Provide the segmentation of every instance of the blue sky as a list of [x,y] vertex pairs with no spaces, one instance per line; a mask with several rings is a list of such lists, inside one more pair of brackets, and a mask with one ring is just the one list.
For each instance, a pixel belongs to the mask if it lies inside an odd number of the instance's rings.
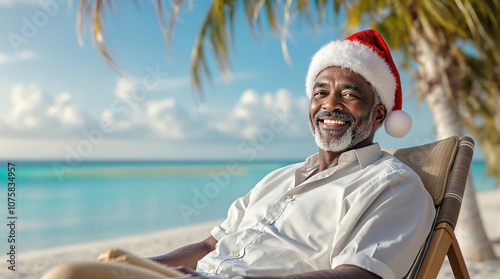
[[[71,8],[64,0],[0,0],[0,142],[0,157],[4,159],[71,160],[120,159],[225,159],[229,158],[260,159],[302,159],[317,151],[307,120],[308,100],[304,92],[304,79],[311,56],[324,44],[334,39],[342,39],[341,20],[323,25],[320,29],[313,30],[299,20],[293,22],[288,43],[292,64],[287,64],[282,55],[279,36],[268,31],[256,37],[252,35],[243,17],[236,20],[230,66],[232,79],[229,83],[224,82],[213,58],[209,57],[213,80],[205,83],[202,102],[197,98],[190,84],[190,52],[209,1],[192,1],[191,9],[186,6],[180,13],[172,43],[167,47],[157,22],[154,6],[145,0],[139,9],[123,0],[112,13],[106,16],[105,26],[109,49],[118,64],[134,81],[123,79],[107,65],[90,38],[88,29],[84,36],[83,45],[78,44],[76,29],[76,13],[79,0]],[[375,138],[384,147],[402,147],[426,143],[435,140],[433,120],[426,104],[418,105],[416,96],[406,93],[403,108],[413,116],[413,130],[403,139],[390,138],[382,128]],[[412,89],[403,73],[403,87],[405,93]]]

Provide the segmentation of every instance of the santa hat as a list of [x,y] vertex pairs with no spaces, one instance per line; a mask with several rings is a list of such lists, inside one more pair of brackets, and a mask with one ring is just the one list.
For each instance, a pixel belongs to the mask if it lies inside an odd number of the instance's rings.
[[405,136],[411,128],[412,122],[411,118],[406,112],[402,111],[402,93],[400,77],[391,55],[388,47],[382,37],[377,31],[371,29],[358,32],[350,36],[343,40],[332,41],[321,48],[312,58],[306,78],[306,94],[311,98],[314,81],[319,73],[326,68],[336,66],[343,68],[347,68],[360,75],[374,87],[387,111],[387,115],[385,121],[385,130],[391,136],[399,138]]

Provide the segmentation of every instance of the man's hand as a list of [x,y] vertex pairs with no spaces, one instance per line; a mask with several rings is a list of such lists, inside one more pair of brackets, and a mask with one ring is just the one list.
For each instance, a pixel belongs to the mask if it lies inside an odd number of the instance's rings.
[[216,245],[217,241],[213,236],[211,236],[200,242],[185,246],[166,254],[160,256],[152,257],[148,258],[160,263],[169,266],[185,266],[189,267],[193,269],[196,268],[197,262],[206,255],[210,252],[214,250]]

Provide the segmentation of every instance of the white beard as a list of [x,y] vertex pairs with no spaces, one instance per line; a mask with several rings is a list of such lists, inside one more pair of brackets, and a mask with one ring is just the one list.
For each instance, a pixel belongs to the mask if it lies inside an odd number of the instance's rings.
[[[315,142],[319,148],[326,151],[339,152],[356,145],[357,144],[369,137],[373,128],[373,114],[375,107],[371,111],[368,121],[362,123],[356,130],[357,133],[353,134],[353,129],[352,124],[347,130],[341,138],[337,139],[333,139],[328,141],[323,139],[320,133],[319,126],[316,122],[314,132]],[[337,132],[333,130],[327,130],[326,133],[333,135]]]

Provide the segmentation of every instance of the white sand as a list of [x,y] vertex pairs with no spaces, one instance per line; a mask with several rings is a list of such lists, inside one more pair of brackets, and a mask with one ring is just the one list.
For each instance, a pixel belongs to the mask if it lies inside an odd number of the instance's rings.
[[[7,269],[6,255],[1,257],[0,268],[0,278],[11,279],[17,278],[30,279],[40,278],[44,272],[56,265],[73,261],[93,261],[101,251],[111,248],[118,247],[143,257],[158,255],[187,244],[200,241],[207,237],[212,227],[219,222],[203,224],[161,232],[106,241],[95,242],[31,252],[17,254],[16,269],[15,273]],[[500,189],[477,194],[478,202],[487,234],[495,245],[496,254],[500,257],[500,224],[498,215],[500,214]],[[495,260],[478,263],[466,263],[472,278],[500,278],[500,258]],[[437,278],[453,278],[451,270],[446,262]]]

